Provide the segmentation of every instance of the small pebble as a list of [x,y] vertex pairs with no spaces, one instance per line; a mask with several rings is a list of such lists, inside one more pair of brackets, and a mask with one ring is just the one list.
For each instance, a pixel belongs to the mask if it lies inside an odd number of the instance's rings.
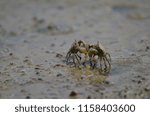
[[32,65],[32,61],[28,59],[26,59],[22,62],[27,63],[27,65]]
[[39,75],[41,73],[37,72],[36,71],[36,75]]
[[38,78],[39,82],[40,81],[44,80],[42,78]]
[[142,43],[145,41],[143,40],[139,41]]
[[27,40],[22,41],[25,43],[29,43],[29,41]]
[[136,76],[139,78],[142,76],[140,75]]
[[148,51],[150,49],[149,45],[148,47],[147,45],[145,51]]
[[146,80],[144,77],[141,78],[143,81]]
[[142,82],[142,80],[140,80],[139,79],[138,84],[141,84]]
[[144,88],[145,92],[150,92],[150,87],[146,87]]
[[127,98],[127,95],[124,95],[123,97],[124,99]]
[[144,88],[145,92],[150,92],[150,85],[146,85],[148,86]]
[[26,99],[31,99],[31,97],[30,96],[26,96]]
[[11,56],[14,54],[12,53],[8,54]]
[[48,30],[56,30],[57,28],[58,27],[54,24],[49,24],[47,27]]
[[96,89],[95,92],[99,92],[99,89]]
[[135,53],[131,53],[131,56],[136,56],[136,54]]
[[110,83],[111,82],[107,80],[106,79],[105,84],[109,85]]
[[54,47],[56,45],[53,43],[49,46]]
[[77,94],[75,91],[72,91],[69,95],[70,97],[74,97],[78,95]]
[[65,65],[61,64],[57,64],[53,66],[55,67],[53,68],[58,67],[65,67]]
[[9,65],[11,65],[11,66],[15,64],[11,62]]
[[103,92],[100,93],[103,97],[104,93]]
[[86,77],[86,75],[81,75],[81,79],[87,78]]
[[61,72],[60,74],[59,72],[56,76],[58,77],[62,76]]
[[88,96],[87,99],[91,99],[91,96]]
[[132,82],[136,82],[136,80],[132,79]]
[[50,52],[49,51],[45,51],[45,53],[49,54]]
[[57,52],[56,57],[60,58],[64,56],[63,55],[58,53]]
[[40,68],[39,67],[35,67],[35,70],[40,70]]

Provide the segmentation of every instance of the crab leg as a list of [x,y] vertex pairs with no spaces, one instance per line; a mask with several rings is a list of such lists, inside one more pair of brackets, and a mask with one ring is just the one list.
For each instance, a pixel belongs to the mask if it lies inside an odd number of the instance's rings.
[[76,59],[77,59],[79,65],[80,63],[80,62],[78,58],[78,56],[79,55],[75,54],[74,54]]
[[107,70],[107,65],[105,57],[103,57],[104,64],[105,66],[104,70]]
[[80,60],[81,60],[81,56],[80,56],[77,54],[76,54]]
[[110,58],[110,61],[109,61],[107,57],[105,57],[106,60],[109,66],[109,72],[111,68],[111,66],[110,62],[112,60]]
[[94,68],[95,67],[96,67],[97,62],[95,58],[94,57],[93,55],[93,63],[94,61],[93,70]]
[[92,68],[92,57],[91,56],[89,57],[90,65]]
[[[109,59],[110,63],[111,62],[111,58],[109,53],[105,53],[105,57],[107,57],[108,55]],[[107,58],[107,59],[108,59],[108,58]]]
[[102,71],[102,57],[99,57],[100,61],[100,68]]
[[69,53],[68,53],[66,57],[66,62],[68,63],[71,55],[73,54]]
[[73,54],[73,62],[76,68],[75,58],[75,54]]
[[85,66],[85,64],[87,60],[87,54],[85,54],[84,59],[83,65]]
[[71,54],[70,53],[69,51],[66,56],[66,60],[68,63],[68,60]]

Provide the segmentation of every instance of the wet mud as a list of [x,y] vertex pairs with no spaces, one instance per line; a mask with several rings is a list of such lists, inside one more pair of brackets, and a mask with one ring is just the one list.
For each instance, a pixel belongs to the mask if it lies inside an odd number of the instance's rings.
[[[150,32],[150,0],[71,0],[1,0],[0,3],[0,98],[9,99],[38,99],[36,98],[45,99],[69,99],[98,99],[111,98],[115,99],[120,98],[131,98],[135,99],[140,98],[150,98]],[[71,67],[65,63],[65,57],[71,45],[76,40],[83,40],[92,44],[96,44],[99,40],[110,54],[112,59],[112,67],[110,73],[106,75],[100,73],[97,69],[92,69],[88,66],[79,68]]]

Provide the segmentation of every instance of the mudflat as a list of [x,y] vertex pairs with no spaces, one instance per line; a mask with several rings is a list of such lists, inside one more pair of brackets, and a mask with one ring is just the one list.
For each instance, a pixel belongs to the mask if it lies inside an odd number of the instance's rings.
[[[108,98],[134,98],[132,99],[141,98],[150,98],[150,0],[71,0],[0,0],[0,98],[10,99],[37,98],[61,99],[74,98],[87,99],[91,98],[95,99]],[[99,40],[110,54],[112,59],[112,69],[108,75],[102,75],[96,70],[92,70],[87,66],[80,69],[66,65],[65,61],[65,57],[71,45],[76,40],[82,40],[94,44]]]

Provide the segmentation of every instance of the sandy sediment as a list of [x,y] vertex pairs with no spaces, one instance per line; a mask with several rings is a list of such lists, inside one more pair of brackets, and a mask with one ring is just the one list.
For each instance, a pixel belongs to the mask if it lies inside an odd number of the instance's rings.
[[[104,98],[150,98],[150,32],[150,0],[68,0],[1,0],[0,3],[0,98],[20,98],[68,98],[93,98],[97,99]],[[84,40],[90,43],[94,44],[99,40],[110,54],[112,58],[112,69],[108,75],[99,74],[96,70],[92,70],[88,67],[83,67],[80,69],[73,67],[71,68],[64,63],[66,53],[75,39],[78,40]]]

